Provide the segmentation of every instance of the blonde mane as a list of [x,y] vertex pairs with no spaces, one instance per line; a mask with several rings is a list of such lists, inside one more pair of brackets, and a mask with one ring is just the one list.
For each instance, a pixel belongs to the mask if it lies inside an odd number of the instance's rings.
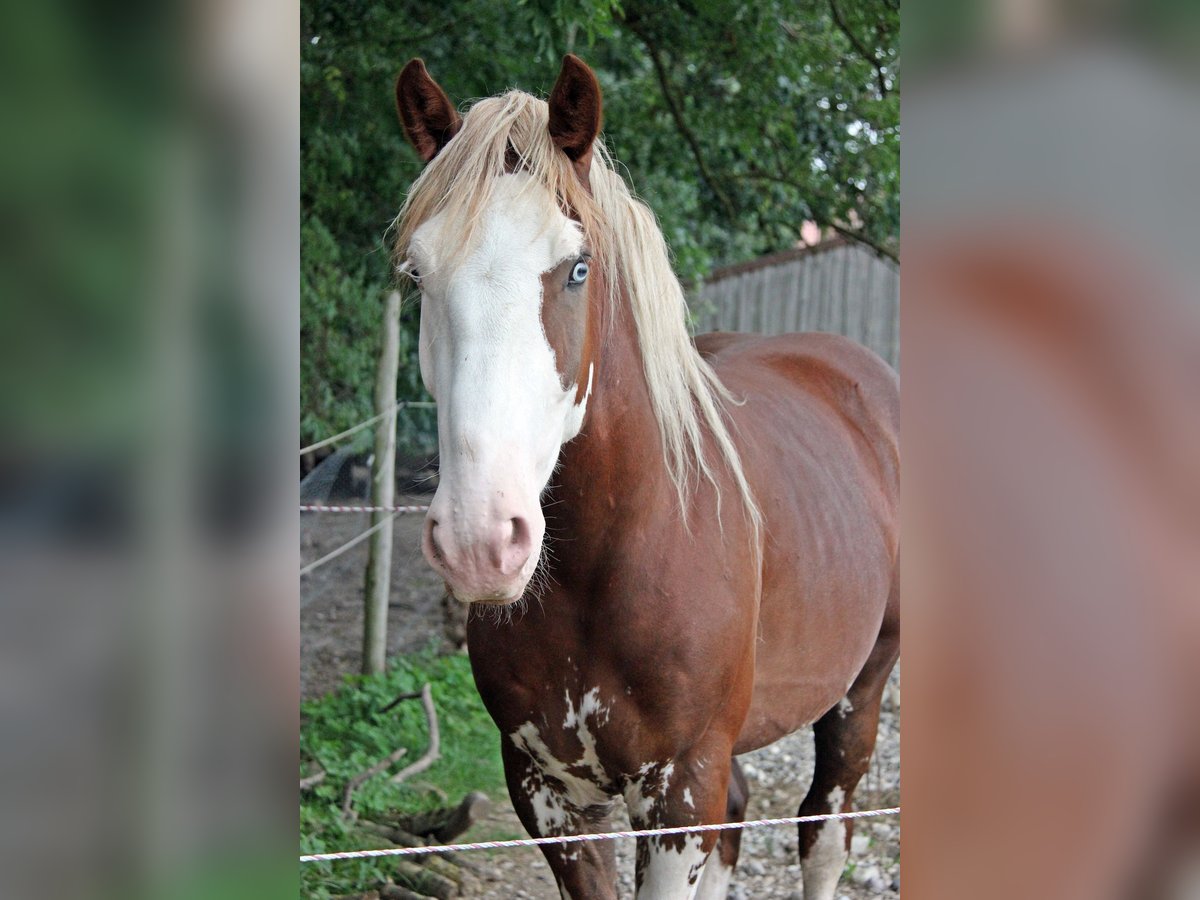
[[630,299],[651,403],[663,444],[664,460],[686,518],[689,495],[700,477],[713,484],[720,513],[720,487],[704,448],[705,431],[711,434],[736,484],[757,545],[761,517],[725,419],[724,404],[738,402],[694,348],[687,326],[687,307],[683,290],[671,267],[668,249],[652,210],[630,192],[599,138],[594,144],[590,176],[591,195],[580,185],[570,162],[549,138],[547,102],[517,90],[477,102],[466,115],[460,133],[428,164],[411,189],[396,221],[398,236],[395,247],[397,261],[405,261],[414,229],[434,214],[445,214],[453,233],[462,234],[462,246],[470,248],[478,224],[498,179],[505,174],[507,153],[515,151],[521,168],[533,176],[530,183],[543,186],[580,221],[596,259],[602,261],[614,304],[623,284]]

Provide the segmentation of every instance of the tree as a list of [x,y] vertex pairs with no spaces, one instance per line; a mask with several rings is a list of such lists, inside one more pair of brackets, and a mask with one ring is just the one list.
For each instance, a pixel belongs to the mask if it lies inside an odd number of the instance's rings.
[[[406,59],[420,55],[453,99],[461,103],[515,86],[544,96],[553,83],[563,51],[578,52],[595,68],[605,92],[607,145],[659,216],[682,277],[701,277],[709,268],[792,246],[805,219],[812,219],[895,256],[899,221],[899,102],[898,7],[892,0],[741,3],[730,0],[683,0],[677,3],[529,0],[517,5],[474,0],[447,5],[373,0],[304,0],[302,7],[302,438],[319,437],[368,417],[381,300],[393,282],[385,233],[421,165],[395,122],[392,81]],[[422,393],[415,359],[416,309],[408,305],[402,325],[400,396],[417,399]],[[401,420],[400,445],[429,450],[432,420],[406,414]]]

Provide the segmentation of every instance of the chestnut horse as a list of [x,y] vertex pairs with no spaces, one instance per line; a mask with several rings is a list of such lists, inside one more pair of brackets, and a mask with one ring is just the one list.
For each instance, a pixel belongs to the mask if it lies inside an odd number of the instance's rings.
[[[623,796],[635,828],[740,821],[747,803],[746,783],[734,757],[813,723],[817,753],[814,779],[799,814],[846,811],[874,748],[882,688],[898,656],[898,392],[896,376],[876,355],[845,339],[827,334],[687,337],[685,300],[652,212],[631,195],[600,143],[601,94],[592,70],[568,55],[548,102],[517,91],[477,102],[462,118],[419,60],[407,64],[396,84],[397,109],[407,135],[427,164],[398,217],[397,261],[421,288],[420,366],[425,384],[438,403],[440,482],[425,524],[423,552],[457,599],[470,604],[468,644],[477,687],[502,736],[502,756],[513,805],[531,835],[607,831],[614,798]],[[739,852],[739,831],[638,841],[638,898],[724,897]],[[564,897],[616,898],[615,858],[611,841],[542,847]],[[800,826],[799,839],[806,898],[830,900],[846,860],[852,824],[838,820]]]

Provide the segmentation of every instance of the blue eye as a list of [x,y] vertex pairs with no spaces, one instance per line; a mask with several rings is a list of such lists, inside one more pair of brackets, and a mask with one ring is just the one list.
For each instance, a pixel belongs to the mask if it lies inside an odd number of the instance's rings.
[[587,278],[589,271],[588,263],[584,260],[580,260],[574,266],[571,272],[568,284],[572,286],[582,284]]

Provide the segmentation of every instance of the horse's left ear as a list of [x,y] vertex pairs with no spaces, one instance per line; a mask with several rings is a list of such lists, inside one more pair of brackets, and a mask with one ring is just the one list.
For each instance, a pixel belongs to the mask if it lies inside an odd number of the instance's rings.
[[602,116],[601,90],[595,74],[583,61],[573,54],[566,54],[558,78],[548,100],[549,110],[549,131],[553,141],[572,161],[581,178],[586,180],[590,167],[593,143],[600,132]]

